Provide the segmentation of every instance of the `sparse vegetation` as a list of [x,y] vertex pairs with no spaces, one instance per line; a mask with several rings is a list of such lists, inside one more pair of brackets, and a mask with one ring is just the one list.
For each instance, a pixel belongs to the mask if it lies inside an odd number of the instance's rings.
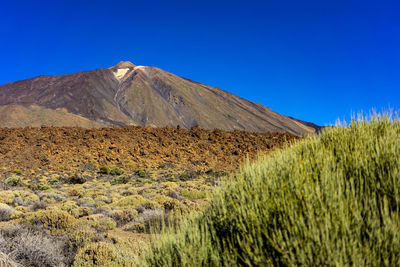
[[[38,243],[42,238],[47,247],[50,241],[62,245],[62,253],[54,256],[54,261],[58,262],[58,266],[64,266],[62,262],[69,262],[68,265],[75,261],[73,266],[90,266],[90,260],[82,255],[83,251],[93,251],[88,253],[100,253],[103,248],[95,245],[99,242],[104,242],[113,251],[123,251],[122,255],[130,255],[129,260],[121,265],[126,264],[132,265],[134,254],[145,247],[148,241],[141,243],[140,249],[129,241],[121,241],[120,236],[134,238],[136,244],[136,235],[149,235],[151,227],[159,227],[166,220],[167,215],[172,217],[174,213],[188,212],[195,203],[195,199],[190,200],[180,195],[182,190],[196,190],[203,187],[208,177],[200,177],[187,183],[181,183],[179,179],[176,183],[166,184],[162,174],[165,171],[172,175],[178,175],[184,171],[164,169],[148,171],[145,178],[140,178],[133,169],[122,175],[111,176],[96,173],[98,169],[81,172],[71,170],[72,174],[66,173],[44,171],[39,173],[37,179],[31,177],[25,178],[20,187],[0,191],[0,221],[10,227],[24,228],[35,229],[33,236]],[[26,260],[10,258],[16,262],[33,266],[46,266],[50,260],[44,259],[55,252],[49,250],[49,254],[42,259],[32,259]],[[44,255],[39,248],[26,248],[30,256],[34,251],[38,251],[38,255]],[[16,247],[11,247],[5,252],[23,255],[16,251]],[[91,176],[83,183],[79,182],[77,178]],[[18,242],[6,238],[8,244]],[[103,256],[95,254],[94,261]],[[112,266],[120,265],[111,259]],[[49,186],[45,191],[41,190],[44,186]],[[28,241],[27,246],[33,245]],[[19,226],[18,221],[24,224]],[[114,235],[115,231],[119,234]]]
[[[29,266],[96,266],[102,262],[106,266],[132,266],[137,255],[148,246],[151,229],[157,229],[159,235],[162,225],[172,225],[176,226],[193,211],[199,211],[207,203],[209,194],[221,178],[215,173],[222,173],[221,169],[229,171],[233,165],[230,156],[221,159],[222,149],[213,150],[211,165],[203,159],[193,158],[188,163],[180,164],[181,158],[179,149],[165,157],[166,162],[158,160],[160,156],[146,142],[146,162],[124,158],[123,151],[129,151],[130,138],[125,150],[112,145],[103,158],[103,150],[94,154],[87,153],[85,146],[72,162],[64,159],[61,155],[63,151],[53,154],[42,153],[36,156],[44,165],[38,168],[14,164],[3,168],[2,177],[14,176],[21,179],[17,186],[8,185],[3,179],[5,190],[0,190],[0,217],[2,228],[15,228],[15,232],[28,230],[31,239],[38,243],[43,240],[44,247],[53,246],[46,255],[41,248],[32,247],[34,242],[26,242],[26,255],[17,250],[21,247],[12,245],[21,242],[8,234],[0,235],[0,245],[7,244],[7,250],[0,248],[0,252],[26,258],[10,258],[10,260]],[[264,142],[280,142],[284,139],[272,141],[261,134],[248,141],[252,148],[249,153]],[[201,140],[206,140],[211,132],[197,129],[195,140],[200,140],[197,134],[204,135]],[[241,143],[248,138],[245,134],[240,133],[237,142]],[[70,129],[58,133],[64,137],[69,135]],[[217,160],[224,163],[221,168],[214,164]],[[186,144],[181,146],[187,151],[189,142],[185,140]],[[148,141],[154,136],[149,128]],[[214,142],[222,137],[212,136]],[[20,174],[12,170],[23,169]],[[188,141],[193,137],[188,132]],[[35,250],[39,258],[34,258]],[[59,145],[65,140],[58,140]],[[93,139],[89,135],[88,142]],[[186,134],[185,129],[180,134]]]

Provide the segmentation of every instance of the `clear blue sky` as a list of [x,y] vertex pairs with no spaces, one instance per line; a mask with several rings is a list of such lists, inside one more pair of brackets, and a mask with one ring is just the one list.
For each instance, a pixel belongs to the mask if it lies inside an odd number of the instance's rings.
[[280,113],[322,125],[334,123],[336,119],[348,119],[352,111],[400,107],[400,1],[370,0],[320,0],[238,1],[232,0],[170,1],[73,1],[3,1],[0,10],[0,57],[1,61],[0,84],[46,74],[61,74],[112,66],[122,60],[128,60],[137,65],[151,65],[200,82],[223,89],[247,99],[260,103]]

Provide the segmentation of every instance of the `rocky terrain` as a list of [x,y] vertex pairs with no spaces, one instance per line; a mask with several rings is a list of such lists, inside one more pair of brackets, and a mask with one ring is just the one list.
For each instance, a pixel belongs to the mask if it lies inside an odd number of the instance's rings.
[[96,169],[102,165],[126,167],[131,165],[136,168],[145,169],[158,168],[162,166],[174,166],[174,168],[196,170],[233,170],[237,168],[246,156],[253,156],[260,152],[272,151],[286,142],[298,138],[288,133],[252,133],[240,131],[206,130],[195,127],[191,129],[161,128],[146,128],[135,126],[120,128],[97,128],[89,129],[74,127],[52,127],[0,128],[0,168],[7,170],[17,169],[30,170],[44,169],[49,170],[69,170],[84,169],[89,162]]
[[0,128],[0,260],[9,262],[7,266],[17,266],[15,262],[28,266],[106,266],[111,262],[117,266],[133,266],[134,259],[149,243],[149,233],[163,223],[177,223],[183,215],[202,210],[216,186],[228,179],[235,179],[234,173],[246,158],[254,158],[259,153],[267,153],[278,149],[299,137],[286,133],[253,133],[240,131],[206,130],[195,127],[191,129],[173,128],[148,128],[131,126],[122,128],[35,127],[17,128]]
[[257,132],[287,132],[297,135],[303,135],[315,132],[318,126],[279,114],[259,104],[244,99],[217,88],[209,86],[178,76],[155,67],[145,66],[137,66],[129,62],[121,62],[113,67],[62,75],[41,76],[0,86],[0,127],[51,126],[71,126],[90,127],[135,125],[152,127],[177,126],[188,129],[197,126],[207,129],[242,130]]

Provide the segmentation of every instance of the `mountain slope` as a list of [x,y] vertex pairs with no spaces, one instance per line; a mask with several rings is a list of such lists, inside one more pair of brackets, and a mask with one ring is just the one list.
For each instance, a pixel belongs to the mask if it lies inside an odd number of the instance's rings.
[[[63,109],[69,114],[74,114],[101,125],[115,126],[136,125],[157,127],[165,126],[190,128],[194,126],[209,129],[218,128],[226,130],[243,130],[259,132],[272,131],[282,131],[300,135],[315,132],[315,126],[279,114],[259,104],[251,102],[222,90],[183,78],[154,67],[136,66],[129,62],[121,62],[108,69],[101,69],[64,75],[41,76],[26,80],[10,83],[0,86],[0,106],[16,105],[25,107],[38,106],[44,110],[51,109]],[[16,120],[12,126],[29,126],[29,121],[22,124]],[[43,124],[50,123],[43,114]],[[0,118],[0,126],[5,126],[5,122]],[[13,124],[8,120],[8,125]]]

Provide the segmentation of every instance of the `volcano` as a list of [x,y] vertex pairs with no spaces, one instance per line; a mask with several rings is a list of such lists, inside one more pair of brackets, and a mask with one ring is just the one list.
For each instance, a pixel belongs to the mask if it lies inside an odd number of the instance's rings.
[[189,129],[195,126],[206,129],[241,130],[256,132],[286,132],[297,135],[303,135],[315,132],[320,128],[316,125],[279,114],[264,106],[241,98],[226,91],[184,78],[151,66],[137,66],[125,60],[112,67],[92,70],[63,75],[47,75],[5,84],[0,87],[0,127],[51,126],[76,126],[89,128],[107,126],[121,127],[131,125],[150,127],[180,127]]

